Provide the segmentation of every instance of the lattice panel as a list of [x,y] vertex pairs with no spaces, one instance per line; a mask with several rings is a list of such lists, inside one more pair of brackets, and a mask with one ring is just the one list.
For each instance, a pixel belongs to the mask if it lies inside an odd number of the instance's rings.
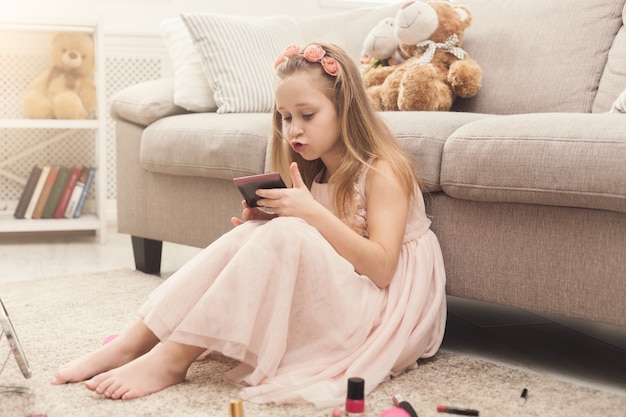
[[[106,137],[102,139],[106,146],[106,169],[107,188],[105,192],[106,199],[116,199],[115,140],[114,122],[108,112],[112,97],[125,87],[145,81],[157,79],[163,76],[164,67],[161,56],[121,56],[109,56],[105,59],[106,83]],[[22,99],[28,85],[32,80],[48,68],[48,57],[44,55],[35,55],[1,54],[0,75],[0,118],[23,118]],[[57,164],[68,165],[94,165],[95,132],[78,130],[58,143],[40,150],[3,168],[15,175],[26,179],[33,165]],[[0,129],[0,161],[3,161],[47,139],[59,131],[53,130],[23,129]],[[0,176],[0,200],[18,200],[24,185],[16,181]]]
[[[142,82],[157,79],[161,77],[163,73],[163,67],[162,58],[158,57],[140,56],[136,57],[112,56],[106,58],[106,88],[107,96],[106,98],[107,108],[110,107],[111,98],[118,92],[128,86]],[[106,144],[107,188],[106,193],[106,199],[116,199],[116,177],[115,154],[116,150],[115,141],[115,124],[107,111]]]
[[18,55],[1,56],[2,62],[0,66],[0,90],[3,94],[0,98],[0,117],[5,118],[23,118],[22,104],[22,99],[30,82],[48,68],[48,56]]

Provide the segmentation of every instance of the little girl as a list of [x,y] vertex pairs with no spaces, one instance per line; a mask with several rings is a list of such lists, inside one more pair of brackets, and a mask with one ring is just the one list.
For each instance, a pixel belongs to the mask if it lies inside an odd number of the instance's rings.
[[241,387],[241,398],[258,402],[310,402],[321,408],[337,405],[345,400],[347,378],[354,376],[365,378],[367,394],[386,378],[416,366],[416,359],[433,356],[442,342],[446,315],[444,266],[438,240],[430,229],[414,169],[388,128],[370,105],[356,65],[342,49],[330,44],[310,44],[302,50],[292,44],[276,61],[275,103],[271,149],[273,169],[279,172],[292,188],[258,190],[260,208],[250,208],[243,202],[242,218],[231,219],[237,227],[223,235],[158,287],[139,311],[140,319],[112,342],[58,369],[52,382],[58,384],[87,380],[86,387],[110,399],[129,399],[144,396],[183,381],[194,360],[206,350],[219,352],[242,362],[226,376]]

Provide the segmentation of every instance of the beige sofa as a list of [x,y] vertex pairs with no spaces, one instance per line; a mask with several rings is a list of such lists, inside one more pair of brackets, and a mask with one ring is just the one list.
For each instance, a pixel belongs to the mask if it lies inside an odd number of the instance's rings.
[[[626,87],[626,31],[623,20],[624,0],[588,0],[573,7],[569,0],[465,0],[473,13],[473,25],[467,30],[464,48],[484,69],[483,87],[475,98],[456,101],[452,112],[381,112],[413,160],[424,181],[428,213],[443,250],[447,272],[447,292],[451,295],[567,316],[626,326],[626,114],[609,113],[612,103]],[[266,148],[272,120],[268,112],[237,113],[189,112],[173,103],[174,81],[166,78],[130,87],[115,96],[110,109],[116,123],[119,232],[131,234],[137,269],[159,274],[162,241],[203,247],[231,228],[229,217],[240,214],[240,196],[231,178],[267,171]],[[339,13],[325,18],[298,19],[301,39],[329,40],[345,45],[358,60],[360,43],[371,26],[394,11],[392,5]]]

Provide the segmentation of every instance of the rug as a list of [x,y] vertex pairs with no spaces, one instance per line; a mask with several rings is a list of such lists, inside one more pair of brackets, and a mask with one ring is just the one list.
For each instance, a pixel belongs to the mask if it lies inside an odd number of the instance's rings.
[[[81,384],[54,386],[49,383],[57,367],[99,346],[108,335],[117,333],[136,319],[136,311],[149,292],[161,282],[161,278],[126,269],[109,272],[0,284],[0,293],[27,354],[34,376],[27,380],[22,377],[16,364],[11,358],[0,377],[0,417],[22,417],[39,414],[55,417],[87,416],[94,417],[191,416],[205,417],[228,416],[228,400],[237,397],[237,389],[223,381],[223,373],[236,365],[235,361],[222,357],[211,357],[193,364],[185,382],[146,397],[129,401],[116,401],[104,399],[89,391]],[[564,382],[544,375],[511,368],[447,352],[440,351],[435,357],[419,362],[418,368],[381,384],[366,399],[367,417],[378,417],[383,410],[392,406],[391,397],[398,392],[413,405],[420,417],[443,416],[436,411],[437,404],[480,410],[480,416],[583,416],[624,417],[626,408],[626,397]],[[266,417],[331,416],[331,409],[320,410],[308,405],[276,405],[245,402],[244,409],[246,417]],[[0,363],[9,351],[5,339],[0,342]],[[528,389],[528,399],[523,406],[518,401],[523,387]],[[19,393],[9,387],[23,387],[27,392]]]

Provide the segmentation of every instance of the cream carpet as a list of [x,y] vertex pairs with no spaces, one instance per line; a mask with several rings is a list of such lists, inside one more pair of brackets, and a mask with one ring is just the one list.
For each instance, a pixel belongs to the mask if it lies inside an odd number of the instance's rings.
[[[228,399],[236,398],[237,390],[221,380],[223,372],[233,366],[234,361],[221,357],[196,362],[191,368],[186,382],[147,397],[129,401],[115,401],[102,399],[79,384],[52,386],[49,381],[58,366],[99,346],[106,336],[119,332],[136,318],[136,310],[150,291],[160,283],[162,279],[130,270],[118,270],[105,273],[88,274],[35,281],[0,284],[0,296],[9,312],[24,347],[34,375],[30,380],[23,379],[15,362],[11,358],[0,377],[0,416],[7,417],[41,414],[51,417],[89,416],[94,417],[174,416],[228,416]],[[378,417],[383,410],[391,406],[391,396],[398,392],[411,402],[420,417],[443,416],[435,411],[438,404],[478,409],[481,416],[585,416],[624,417],[626,413],[626,397],[571,384],[538,374],[521,371],[441,351],[432,359],[421,362],[419,368],[380,385],[366,400],[369,417]],[[264,405],[245,402],[244,407],[246,417],[264,417],[331,416],[331,409],[319,410],[307,405]],[[530,391],[526,405],[518,405],[519,394],[525,386]],[[4,338],[0,343],[0,363],[8,352],[8,346]],[[12,386],[25,387],[26,393],[13,392]]]

